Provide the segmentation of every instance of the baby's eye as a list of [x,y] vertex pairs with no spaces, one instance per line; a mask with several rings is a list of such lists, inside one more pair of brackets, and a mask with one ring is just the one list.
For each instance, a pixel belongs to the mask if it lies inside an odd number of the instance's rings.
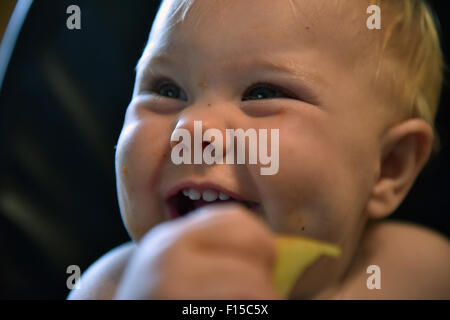
[[187,101],[187,96],[185,92],[177,85],[172,82],[166,81],[164,81],[156,86],[154,92],[159,95],[170,98],[174,99],[178,99],[182,100]]
[[247,90],[242,99],[243,101],[250,100],[268,99],[279,98],[289,98],[290,96],[291,95],[287,94],[282,90],[278,88],[271,85],[263,84],[259,84],[251,87],[251,88]]

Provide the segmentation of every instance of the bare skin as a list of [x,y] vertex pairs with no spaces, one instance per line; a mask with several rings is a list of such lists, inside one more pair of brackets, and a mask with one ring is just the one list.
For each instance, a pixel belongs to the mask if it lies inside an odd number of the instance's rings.
[[[314,296],[301,298],[314,299],[448,299],[450,295],[450,275],[447,267],[450,263],[449,246],[447,239],[431,230],[415,225],[398,222],[378,222],[369,227],[363,238],[358,252],[348,272],[339,282]],[[97,261],[84,275],[82,281],[82,289],[70,291],[69,299],[115,299],[119,298],[134,299],[225,299],[230,298],[241,299],[278,299],[267,283],[271,276],[261,275],[266,287],[263,292],[257,277],[254,277],[255,284],[248,281],[250,292],[243,289],[242,278],[249,276],[245,271],[253,272],[250,260],[248,264],[240,262],[235,281],[239,284],[235,291],[219,291],[215,289],[222,282],[211,279],[203,279],[208,283],[203,289],[197,282],[194,286],[187,284],[183,291],[183,274],[179,274],[179,269],[164,269],[164,274],[159,277],[172,277],[171,286],[137,290],[145,281],[146,273],[136,272],[135,276],[128,274],[126,280],[132,288],[119,288],[124,279],[124,272],[127,265],[145,251],[155,250],[148,240],[137,245],[131,242],[118,247]],[[212,266],[204,263],[209,253],[203,252],[205,259],[198,258],[202,255],[200,248],[185,242],[197,242],[193,239],[184,235],[182,242],[186,252],[180,249],[180,244],[172,243],[173,248],[167,248],[165,259],[180,262],[185,270],[196,269],[200,272]],[[366,272],[367,266],[376,264],[381,267],[381,290],[369,290],[365,284],[369,276]],[[141,267],[148,268],[149,276],[152,269],[152,262],[139,259]],[[209,232],[217,233],[217,226],[209,226]],[[243,223],[240,218],[249,219],[245,217],[237,217],[236,222]],[[216,259],[218,255],[213,255],[211,259]],[[186,258],[190,255],[196,259]],[[217,260],[218,264],[224,260]],[[303,278],[299,278],[300,285]]]
[[[375,72],[376,62],[370,54],[370,35],[365,27],[366,9],[363,1],[298,0],[294,1],[251,0],[243,1],[212,1],[196,0],[192,7],[183,7],[184,1],[165,1],[155,22],[149,42],[138,66],[134,94],[127,111],[116,155],[117,188],[122,216],[133,242],[113,251],[101,259],[83,276],[83,289],[72,292],[69,298],[225,299],[230,298],[277,299],[271,281],[275,252],[275,235],[281,233],[310,237],[339,245],[344,254],[336,261],[321,259],[305,272],[291,294],[292,299],[409,298],[449,298],[449,270],[450,250],[448,240],[423,228],[379,221],[393,212],[403,200],[429,157],[433,136],[430,126],[421,119],[403,119],[391,113],[395,106],[386,104],[384,92],[374,88],[370,75]],[[260,176],[260,165],[175,165],[170,159],[170,137],[177,127],[193,132],[193,122],[201,119],[205,128],[215,128],[223,132],[227,128],[280,129],[279,172],[272,176]],[[259,209],[251,212],[240,206],[206,206],[198,212],[172,220],[167,201],[171,191],[186,183],[193,185],[212,184],[259,204]],[[366,267],[372,264],[379,265],[382,271],[382,290],[368,291]]]

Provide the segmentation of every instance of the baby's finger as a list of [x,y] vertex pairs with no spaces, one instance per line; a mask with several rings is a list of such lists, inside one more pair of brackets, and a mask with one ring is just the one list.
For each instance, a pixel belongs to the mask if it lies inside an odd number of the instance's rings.
[[276,247],[274,234],[254,214],[242,206],[234,204],[228,204],[224,205],[209,205],[198,210],[185,218],[184,225],[185,229],[179,243],[186,242],[190,243],[200,250],[213,250],[217,252],[226,252],[232,254],[238,255],[243,259],[250,260],[256,263],[264,265],[267,270],[272,270],[276,256]]

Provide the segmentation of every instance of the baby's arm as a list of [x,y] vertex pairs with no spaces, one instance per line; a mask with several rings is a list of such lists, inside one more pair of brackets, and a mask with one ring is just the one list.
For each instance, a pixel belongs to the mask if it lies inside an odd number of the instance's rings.
[[69,294],[68,299],[77,300],[102,300],[113,299],[114,297],[123,272],[129,260],[135,249],[136,245],[132,242],[128,242],[110,251],[99,259],[85,272],[81,278],[81,287],[78,289],[73,289]]
[[[336,298],[341,299],[450,299],[450,245],[449,240],[437,233],[426,228],[407,223],[393,222],[378,222],[368,228],[362,242],[360,251],[340,293]],[[380,267],[381,273],[381,289],[368,290],[367,285],[367,278],[372,275],[366,272],[368,265],[376,265]]]

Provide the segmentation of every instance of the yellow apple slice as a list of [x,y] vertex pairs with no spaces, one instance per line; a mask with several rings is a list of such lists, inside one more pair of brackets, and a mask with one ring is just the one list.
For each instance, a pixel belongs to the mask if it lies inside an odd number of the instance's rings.
[[274,273],[274,282],[276,290],[283,298],[287,298],[292,288],[296,281],[305,270],[322,255],[326,255],[334,257],[338,257],[340,254],[340,248],[331,244],[315,240],[302,237],[290,236],[277,236],[277,258]]

